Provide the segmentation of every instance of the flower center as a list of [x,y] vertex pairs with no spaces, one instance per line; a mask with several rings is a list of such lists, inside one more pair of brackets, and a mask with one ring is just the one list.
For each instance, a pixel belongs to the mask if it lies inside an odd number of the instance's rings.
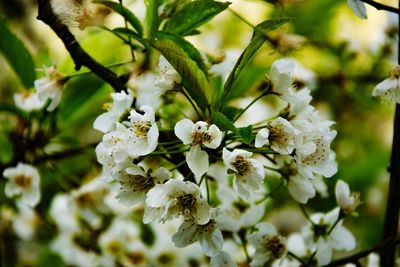
[[245,176],[249,174],[253,169],[253,168],[249,161],[244,157],[240,155],[238,156],[237,156],[232,164],[235,168],[240,176]]
[[319,237],[323,237],[327,235],[328,233],[328,231],[329,225],[321,223],[322,224],[317,224],[313,225],[313,231],[315,235],[315,238],[318,239]]
[[285,145],[287,144],[289,140],[289,136],[287,132],[284,131],[283,124],[279,123],[277,125],[273,126],[270,125],[266,127],[268,128],[270,132],[269,134],[269,138],[271,141],[272,142],[281,143],[281,145]]
[[265,248],[271,252],[275,258],[279,258],[283,256],[286,250],[286,247],[284,241],[282,237],[278,235],[276,235],[272,237],[264,237]]
[[130,262],[134,265],[138,265],[144,263],[145,259],[145,257],[143,253],[139,252],[132,252],[128,254],[127,257],[129,261]]
[[196,228],[198,229],[196,229],[199,234],[205,234],[210,235],[216,228],[216,221],[211,219],[207,224],[203,225],[197,225]]
[[329,148],[326,143],[321,141],[322,140],[317,140],[316,143],[316,149],[313,153],[309,155],[305,158],[303,159],[303,163],[307,165],[317,165],[327,161],[329,158]]
[[149,175],[144,176],[140,175],[130,175],[131,174],[128,175],[129,179],[128,181],[121,181],[121,185],[129,185],[132,189],[133,192],[139,191],[142,192],[147,192],[152,188],[156,185],[155,184],[153,178]]
[[133,130],[133,131],[138,138],[147,138],[147,135],[151,127],[151,123],[147,121],[143,122],[134,122],[132,126]]
[[193,208],[194,207],[196,202],[196,198],[192,195],[190,194],[186,194],[178,197],[177,198],[181,211],[181,213],[186,217],[191,217],[191,213]]
[[29,176],[21,175],[19,175],[15,177],[15,183],[19,186],[26,189],[30,187],[32,183],[31,177]]
[[211,141],[212,137],[209,133],[205,132],[202,132],[196,131],[192,133],[192,146],[204,143],[209,143]]

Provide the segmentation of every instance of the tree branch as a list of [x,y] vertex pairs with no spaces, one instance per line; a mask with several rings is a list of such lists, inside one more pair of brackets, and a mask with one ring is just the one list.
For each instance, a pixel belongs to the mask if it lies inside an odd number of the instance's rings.
[[38,0],[38,14],[37,19],[42,21],[50,27],[57,35],[61,39],[73,60],[75,64],[75,69],[78,70],[83,66],[87,67],[100,78],[107,82],[118,92],[127,90],[125,84],[120,80],[116,74],[105,67],[99,63],[84,51],[74,36],[69,30],[67,26],[62,23],[54,13],[50,4],[50,0]]
[[400,10],[397,8],[393,7],[377,2],[376,2],[372,0],[359,0],[377,9],[378,10],[385,10],[391,12],[396,13],[398,14]]
[[388,239],[384,241],[371,248],[341,259],[334,261],[329,264],[324,266],[325,267],[332,267],[345,265],[347,263],[355,263],[359,260],[367,256],[371,253],[376,251],[378,252],[388,248],[389,247],[393,247],[400,242],[400,239],[397,239],[393,237]]
[[[396,103],[392,147],[389,171],[390,173],[390,180],[388,196],[387,200],[385,218],[382,240],[386,240],[397,236],[398,230],[400,210],[400,105]],[[396,246],[389,246],[388,248],[380,251],[381,266],[390,267],[395,266],[395,262]],[[398,64],[400,64],[400,14],[399,12],[398,39]],[[399,1],[399,7],[400,5],[400,0]]]

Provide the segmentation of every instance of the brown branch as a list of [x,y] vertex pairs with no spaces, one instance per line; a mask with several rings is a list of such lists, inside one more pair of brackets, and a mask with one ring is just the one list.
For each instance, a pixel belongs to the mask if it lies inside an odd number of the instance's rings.
[[[360,252],[344,258],[332,262],[327,265],[323,266],[326,267],[331,267],[340,266],[344,265],[348,263],[356,263],[361,259],[369,255],[370,253],[383,251],[390,247],[396,247],[395,245],[399,243],[400,239],[397,239],[393,237],[383,241],[375,246],[369,249],[364,250]],[[380,265],[383,266],[387,266],[385,265]]]
[[74,36],[70,31],[66,25],[62,23],[54,13],[50,4],[50,0],[38,0],[38,14],[37,19],[41,20],[51,28],[57,35],[61,39],[73,60],[75,64],[75,69],[78,70],[83,66],[85,66],[95,73],[99,77],[110,84],[114,89],[114,90],[118,92],[126,90],[126,87],[122,81],[118,77],[115,73],[111,71],[99,63],[84,51]]
[[[400,105],[396,103],[392,147],[389,171],[390,173],[390,180],[388,196],[387,200],[385,218],[382,240],[386,240],[397,236],[399,224],[400,206]],[[396,246],[391,246],[380,252],[381,266],[390,267],[395,266],[395,262]],[[398,64],[400,64],[400,14],[399,12],[398,43]],[[399,7],[400,5],[400,0],[399,1]]]
[[385,10],[391,12],[396,13],[398,14],[400,10],[397,8],[390,6],[377,2],[376,2],[372,0],[359,0],[361,1],[368,4],[373,7],[377,9],[378,10]]

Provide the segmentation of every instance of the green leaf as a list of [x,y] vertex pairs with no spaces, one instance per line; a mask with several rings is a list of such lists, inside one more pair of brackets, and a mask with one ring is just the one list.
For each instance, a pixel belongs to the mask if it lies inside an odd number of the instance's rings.
[[146,19],[147,31],[146,35],[147,37],[151,37],[153,32],[158,30],[158,28],[161,22],[161,19],[158,14],[158,10],[161,4],[162,4],[162,0],[146,0],[144,1],[146,8]]
[[274,19],[265,21],[257,25],[254,29],[253,35],[251,40],[249,44],[243,52],[237,61],[225,84],[224,89],[224,97],[222,102],[221,100],[221,105],[224,105],[227,98],[234,83],[241,73],[245,67],[250,61],[258,50],[264,43],[267,39],[266,32],[275,29],[289,21],[291,19],[285,18],[278,19]]
[[218,14],[226,9],[230,4],[229,2],[220,2],[209,0],[199,0],[185,3],[167,22],[165,28],[168,31],[176,33],[182,35],[187,35],[194,31],[197,28],[211,19]]
[[226,131],[230,131],[240,137],[242,141],[246,144],[250,144],[252,140],[252,126],[250,125],[246,127],[236,128],[236,127],[232,121],[226,117],[223,113],[217,112],[213,112],[211,118],[212,118],[212,122],[217,125],[220,129]]
[[245,144],[250,144],[252,141],[252,125],[250,125],[246,127],[241,127],[236,129],[238,129],[238,133],[242,140]]
[[128,9],[119,3],[111,1],[101,0],[95,0],[94,3],[96,3],[101,4],[110,8],[125,18],[127,22],[129,22],[139,35],[139,36],[143,36],[143,27],[138,18]]
[[228,119],[233,120],[236,116],[241,110],[241,109],[236,107],[228,106],[229,107],[225,107],[222,111],[222,112]]
[[223,113],[217,112],[213,112],[212,115],[212,119],[213,123],[217,125],[221,130],[228,131],[228,130],[234,133],[238,133],[238,131],[236,127],[234,126],[233,122],[226,117]]
[[33,86],[35,78],[35,68],[33,60],[30,53],[24,45],[22,41],[18,39],[18,37],[11,32],[4,18],[0,17],[0,51],[11,66],[19,77],[24,86],[28,88]]
[[187,53],[191,59],[195,61],[200,69],[201,69],[206,75],[208,71],[203,59],[200,53],[196,47],[195,47],[189,42],[183,38],[175,34],[164,32],[154,32],[153,36],[158,39],[164,39],[164,40],[168,39],[173,41]]
[[210,87],[206,76],[198,65],[182,47],[171,39],[154,39],[150,41],[150,45],[160,52],[169,62],[182,77],[182,82],[185,88],[191,97],[202,110],[206,109],[208,105],[208,102],[205,94],[210,92]]

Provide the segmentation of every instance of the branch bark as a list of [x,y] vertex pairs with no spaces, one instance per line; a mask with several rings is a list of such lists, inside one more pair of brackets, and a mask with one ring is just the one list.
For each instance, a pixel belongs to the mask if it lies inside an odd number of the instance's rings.
[[[390,173],[390,181],[387,201],[385,219],[382,240],[386,240],[397,236],[399,223],[400,207],[400,105],[396,103],[392,149],[389,171]],[[390,267],[395,266],[396,246],[388,246],[386,250],[381,250],[380,255],[380,263],[382,267]],[[399,12],[398,39],[398,63],[400,66],[400,14]],[[400,5],[400,0],[399,1],[399,7]]]
[[376,2],[372,0],[359,0],[377,9],[378,10],[385,10],[391,12],[396,13],[398,14],[400,10],[397,8]]
[[348,263],[356,263],[361,259],[369,255],[370,253],[383,251],[388,248],[391,247],[395,247],[395,245],[399,243],[400,239],[390,238],[386,240],[385,240],[373,247],[347,257],[334,261],[329,264],[324,266],[325,267],[331,267],[342,266]]
[[37,19],[42,21],[50,27],[57,35],[61,39],[73,60],[75,64],[75,69],[78,70],[83,66],[86,66],[88,68],[99,77],[110,84],[114,89],[114,90],[118,92],[127,90],[125,84],[120,80],[116,74],[105,67],[99,63],[84,51],[80,45],[77,41],[75,37],[70,31],[66,25],[62,23],[54,13],[50,4],[50,0],[38,0],[38,14]]

